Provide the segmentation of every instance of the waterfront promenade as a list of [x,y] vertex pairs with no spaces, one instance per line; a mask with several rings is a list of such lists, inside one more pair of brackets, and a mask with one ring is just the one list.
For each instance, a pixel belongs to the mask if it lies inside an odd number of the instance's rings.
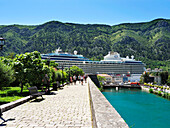
[[[3,113],[3,118],[8,121],[3,123],[2,119],[1,121],[0,119],[0,127],[3,128],[92,128],[92,118],[91,114],[89,96],[88,87],[87,83],[82,86],[82,85],[78,83],[78,81],[76,85],[68,85],[64,87],[64,89],[57,91],[53,92],[56,94],[52,95],[44,95],[44,100],[32,100],[14,108]],[[41,97],[37,98],[41,99]]]

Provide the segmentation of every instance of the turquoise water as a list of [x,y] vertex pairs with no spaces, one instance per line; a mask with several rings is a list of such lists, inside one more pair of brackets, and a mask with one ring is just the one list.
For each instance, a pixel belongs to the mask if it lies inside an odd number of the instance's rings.
[[111,104],[118,112],[130,127],[135,128],[170,128],[170,101],[167,99],[165,99],[156,95],[141,91],[142,90],[136,89],[121,89],[118,91],[117,91],[113,88],[111,89],[105,89],[103,93],[102,91],[103,94],[108,100]]

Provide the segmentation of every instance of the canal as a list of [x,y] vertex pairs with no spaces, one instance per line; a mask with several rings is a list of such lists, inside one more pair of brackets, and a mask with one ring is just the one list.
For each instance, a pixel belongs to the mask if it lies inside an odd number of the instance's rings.
[[129,127],[136,128],[166,128],[170,127],[170,100],[166,99],[163,98],[153,94],[142,91],[139,89],[119,89],[117,92],[114,87],[109,89],[104,89],[103,94],[106,98],[111,104],[118,112],[129,126]]

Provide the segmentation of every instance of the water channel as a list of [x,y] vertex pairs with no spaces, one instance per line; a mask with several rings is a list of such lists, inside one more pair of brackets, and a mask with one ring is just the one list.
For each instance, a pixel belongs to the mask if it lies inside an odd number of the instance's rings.
[[144,91],[142,91],[139,89],[119,89],[117,92],[114,87],[109,89],[106,89],[102,92],[105,97],[118,112],[129,126],[129,127],[136,128],[170,128],[170,100],[166,99],[165,99],[154,94],[149,93]]

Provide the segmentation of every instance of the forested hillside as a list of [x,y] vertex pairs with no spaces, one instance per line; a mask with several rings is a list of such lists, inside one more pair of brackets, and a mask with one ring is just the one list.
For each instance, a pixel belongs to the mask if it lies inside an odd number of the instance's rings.
[[0,36],[6,37],[6,44],[0,54],[5,56],[12,52],[15,53],[22,53],[36,51],[34,50],[44,53],[52,52],[59,47],[64,51],[73,53],[74,50],[77,50],[79,54],[82,54],[86,57],[95,60],[99,60],[110,51],[119,52],[122,57],[134,55],[137,60],[141,60],[148,65],[146,67],[157,67],[164,66],[168,67],[168,64],[170,64],[170,20],[166,19],[157,19],[150,22],[140,23],[128,23],[111,26],[107,25],[91,24],[86,25],[82,24],[64,23],[56,21],[52,21],[41,25],[30,26],[20,25],[7,25],[9,26],[1,25],[0,28]]

